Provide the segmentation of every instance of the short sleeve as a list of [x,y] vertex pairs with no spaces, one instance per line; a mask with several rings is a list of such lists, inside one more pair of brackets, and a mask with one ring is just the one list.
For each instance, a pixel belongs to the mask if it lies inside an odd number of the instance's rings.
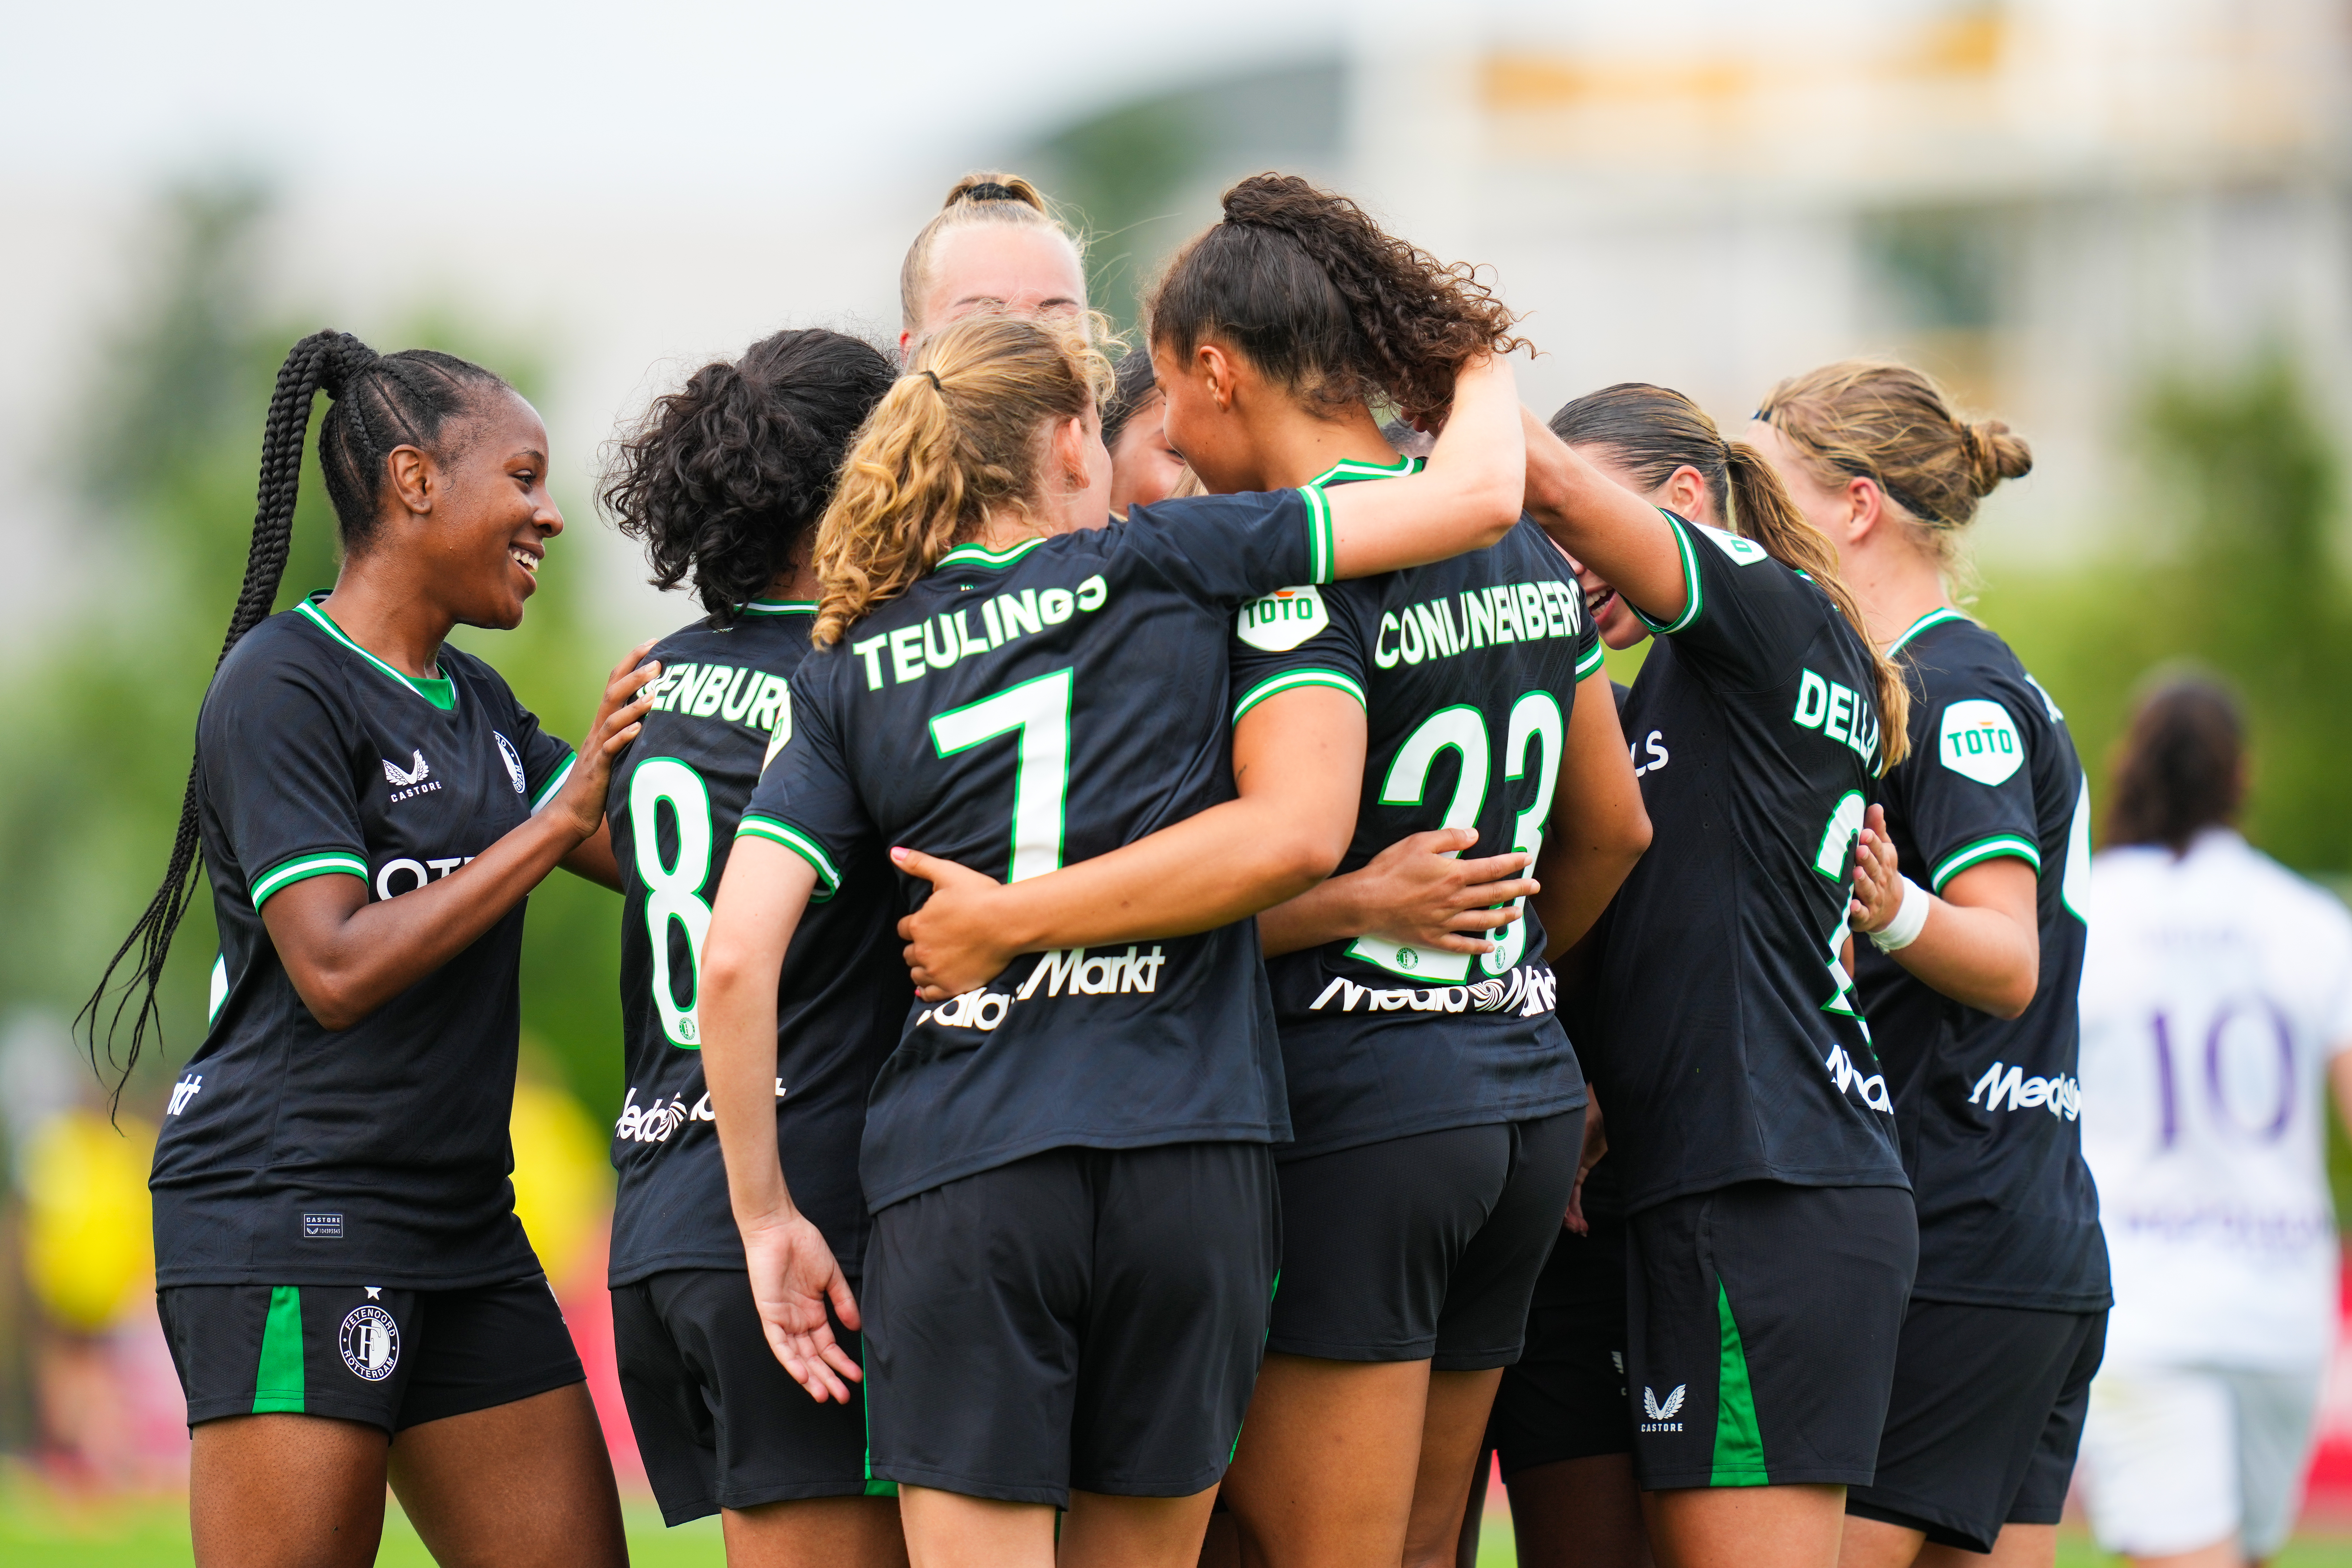
[[515,710],[516,731],[511,738],[521,757],[530,807],[534,814],[543,808],[563,786],[577,759],[573,748],[567,742],[544,731],[533,713],[517,704]]
[[1296,584],[1322,584],[1332,579],[1333,539],[1328,510],[1320,492],[1312,489],[1183,498],[1133,509],[1120,534],[1121,542],[1150,562],[1162,576],[1197,602],[1224,609]]
[[1657,621],[1634,605],[1635,613],[1654,634],[1675,637],[1678,648],[1748,689],[1783,679],[1817,635],[1821,625],[1821,592],[1801,574],[1780,564],[1754,542],[1662,511],[1671,527],[1682,560],[1686,598],[1682,612],[1671,621]]
[[370,869],[351,752],[332,708],[303,672],[281,664],[235,669],[205,703],[200,724],[202,774],[206,799],[257,911],[272,894],[299,881],[327,874],[348,874],[368,883]]
[[760,837],[782,846],[809,863],[818,878],[817,900],[827,899],[841,887],[843,866],[855,863],[877,835],[856,788],[829,700],[831,692],[825,678],[845,657],[836,649],[812,655],[788,682],[760,780],[739,824],[736,837]]
[[1937,894],[1960,872],[1997,858],[2014,857],[2041,871],[2042,859],[2037,814],[2024,733],[2014,712],[2014,694],[2005,694],[1993,683],[1956,679],[1939,672],[1914,697],[1911,756],[1883,782],[1883,792],[1895,828],[1915,849],[1919,862],[1905,872]]
[[1237,698],[1231,719],[1236,723],[1254,707],[1280,692],[1310,686],[1338,689],[1367,707],[1368,663],[1360,599],[1364,591],[1346,584],[1331,589],[1307,584],[1282,588],[1243,605],[1236,614],[1235,635],[1230,650],[1231,686]]

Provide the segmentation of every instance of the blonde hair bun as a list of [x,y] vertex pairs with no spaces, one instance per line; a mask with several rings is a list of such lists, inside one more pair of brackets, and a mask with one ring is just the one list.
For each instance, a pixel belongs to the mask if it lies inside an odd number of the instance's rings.
[[2021,478],[2031,472],[2034,461],[2029,444],[2012,432],[2006,423],[1997,419],[1983,419],[1963,426],[1963,436],[1973,472],[1973,488],[1979,498],[1989,493],[2002,480]]

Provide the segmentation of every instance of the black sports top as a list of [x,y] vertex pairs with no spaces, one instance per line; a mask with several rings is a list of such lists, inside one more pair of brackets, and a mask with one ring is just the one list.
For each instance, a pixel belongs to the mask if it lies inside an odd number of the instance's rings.
[[1859,637],[1820,587],[1747,539],[1668,515],[1684,563],[1686,605],[1670,624],[1643,617],[1657,634],[1623,713],[1654,838],[1613,902],[1599,975],[1599,1036],[1583,1063],[1600,1092],[1630,1210],[1753,1178],[1811,1185],[1905,1185],[1888,1093],[1843,966],[1852,847],[1873,789],[1879,739],[1872,661]]
[[[614,1287],[672,1268],[740,1268],[744,1261],[702,1070],[698,1011],[699,954],[716,890],[786,703],[786,681],[809,653],[814,605],[751,603],[726,627],[698,622],[667,637],[649,655],[664,665],[653,710],[615,772],[607,811],[624,890],[621,978],[628,1089],[614,1128],[612,1158],[619,1175],[608,1270]],[[879,857],[837,895],[811,903],[796,930],[779,979],[776,1112],[780,1157],[796,1206],[818,1226],[846,1274],[858,1275],[869,1221],[856,1168],[867,1093],[881,1062],[897,1042],[908,984],[895,930],[897,889]]]
[[326,1030],[299,997],[259,914],[270,896],[310,876],[348,875],[364,882],[372,900],[401,896],[457,870],[549,800],[570,771],[571,748],[541,731],[491,667],[451,647],[441,652],[439,679],[408,678],[346,637],[314,600],[262,622],[236,647],[215,677],[197,721],[201,845],[220,936],[207,1038],[181,1077],[157,1144],[152,1180],[158,1285],[365,1283],[448,1289],[529,1276],[540,1267],[513,1212],[509,1127],[517,1057],[521,903],[448,963],[344,1031]]
[[2085,948],[2090,827],[2087,784],[2062,713],[1998,635],[1948,608],[1925,616],[1897,640],[1911,689],[1911,754],[1881,782],[1889,833],[1906,876],[1938,893],[1959,872],[1995,858],[2016,858],[2036,869],[2040,956],[2037,992],[2023,1015],[2008,1021],[1943,996],[1864,942],[1858,950],[1859,987],[1893,1093],[1903,1153],[1917,1201],[1921,1248],[1914,1294],[1923,1299],[2059,1310],[2094,1310],[2110,1304],[2107,1259],[2093,1180],[2081,1153],[2078,994]]
[[[1277,692],[1316,684],[1345,692],[1367,706],[1367,765],[1353,838],[1338,872],[1355,871],[1400,837],[1445,826],[1475,827],[1481,837],[1470,855],[1540,849],[1579,678],[1600,666],[1601,649],[1568,563],[1535,524],[1524,520],[1496,546],[1435,563],[1330,585],[1287,588],[1242,607],[1232,655],[1236,719]],[[1343,941],[1268,960],[1296,1141],[1283,1154],[1293,1159],[1425,1131],[1547,1116],[1583,1103],[1582,1077],[1553,1011],[1557,994],[1540,921],[1528,908],[1485,957],[1404,948],[1374,937]],[[1311,482],[1318,488],[1412,471],[1412,459],[1391,466],[1343,462]]]
[[[788,739],[762,778],[740,830],[785,843],[815,868],[821,889],[841,889],[887,846],[905,845],[1014,881],[1104,853],[1233,797],[1226,647],[1236,606],[1286,584],[1328,581],[1333,544],[1320,494],[1292,490],[1178,500],[1134,510],[1129,521],[1023,542],[1001,552],[969,544],[803,662],[792,680]],[[1055,1146],[1134,1147],[1188,1141],[1285,1142],[1289,1135],[1281,1067],[1254,921],[1192,936],[1023,956],[985,986],[940,1005],[910,1006],[901,1042],[875,1082],[862,1161],[867,1198],[874,1207]]]

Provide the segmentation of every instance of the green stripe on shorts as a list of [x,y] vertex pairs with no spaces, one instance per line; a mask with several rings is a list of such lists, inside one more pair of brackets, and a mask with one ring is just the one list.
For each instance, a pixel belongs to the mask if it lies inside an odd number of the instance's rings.
[[[899,1486],[895,1481],[875,1478],[873,1473],[870,1429],[872,1415],[871,1387],[862,1387],[862,1394],[866,1442],[864,1457],[863,1479],[864,1483],[862,1495],[869,1497],[898,1497]],[[858,1343],[860,1365],[865,1366],[867,1361],[866,1345],[861,1331]]]
[[1716,1487],[1769,1485],[1744,1347],[1723,1283],[1718,1277],[1718,1308],[1721,1346],[1718,1379],[1718,1404],[1710,1485]]
[[305,1378],[299,1293],[296,1286],[273,1287],[265,1322],[257,1366],[253,1413],[305,1413]]

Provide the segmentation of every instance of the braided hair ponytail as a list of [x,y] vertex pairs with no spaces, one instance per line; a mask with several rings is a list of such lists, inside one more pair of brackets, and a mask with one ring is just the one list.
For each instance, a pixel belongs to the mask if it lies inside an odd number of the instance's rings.
[[1466,263],[1446,264],[1384,231],[1355,203],[1292,175],[1265,174],[1244,179],[1223,194],[1223,220],[1192,240],[1171,262],[1150,306],[1151,342],[1186,356],[1203,341],[1222,338],[1296,397],[1336,410],[1352,403],[1388,402],[1407,417],[1436,416],[1449,406],[1458,369],[1472,356],[1529,346],[1509,332],[1517,319]]
[[[457,357],[425,350],[383,357],[351,334],[323,330],[296,343],[280,367],[266,417],[255,520],[243,581],[215,665],[215,672],[244,637],[271,614],[289,557],[310,411],[320,390],[335,401],[320,431],[320,458],[346,552],[362,549],[373,534],[387,458],[396,446],[415,445],[438,453],[446,423],[470,409],[472,396],[484,386],[505,387],[501,378]],[[124,961],[138,949],[132,973],[104,1025],[109,1063],[122,1012],[138,997],[129,1047],[113,1085],[112,1102],[118,1104],[151,1028],[161,1037],[159,990],[173,938],[194,896],[200,847],[200,762],[192,765],[163,880],[112,957],[74,1022],[89,1028],[89,1047],[96,1068],[106,995]]]

